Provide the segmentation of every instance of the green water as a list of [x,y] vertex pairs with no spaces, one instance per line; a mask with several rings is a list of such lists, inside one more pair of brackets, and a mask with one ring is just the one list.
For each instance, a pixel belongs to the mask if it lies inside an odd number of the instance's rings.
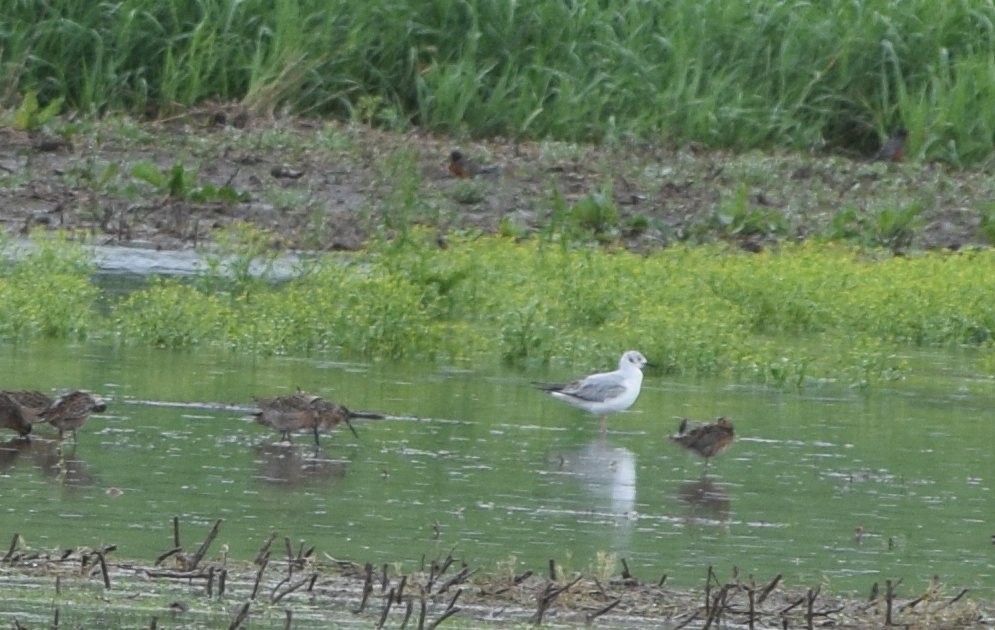
[[[543,570],[551,557],[568,570],[589,571],[601,551],[626,559],[633,574],[648,582],[668,573],[670,586],[699,587],[710,564],[723,576],[734,568],[763,580],[782,572],[789,588],[827,583],[834,591],[865,593],[875,581],[902,578],[911,592],[925,586],[933,575],[988,600],[995,596],[995,438],[991,382],[956,373],[956,355],[911,356],[936,376],[870,394],[836,389],[784,392],[749,388],[725,382],[691,382],[649,374],[633,411],[610,418],[608,435],[600,436],[596,420],[531,388],[529,381],[571,378],[575,371],[536,373],[418,364],[351,364],[283,357],[260,359],[195,352],[118,349],[97,342],[71,347],[41,344],[5,347],[0,365],[2,388],[89,389],[109,399],[108,412],[93,417],[61,455],[51,440],[13,441],[0,451],[0,541],[19,533],[37,550],[117,543],[116,557],[149,561],[173,546],[171,518],[180,515],[184,547],[197,547],[216,518],[225,519],[211,555],[227,544],[234,558],[251,559],[271,530],[334,557],[416,569],[423,558],[453,553],[475,567],[494,568],[514,558],[515,569]],[[325,435],[318,455],[307,435],[297,435],[292,447],[230,405],[250,408],[252,396],[291,392],[296,386],[361,409],[387,413],[386,421],[358,421],[359,441],[346,430]],[[702,463],[666,441],[682,414],[701,419],[729,414],[736,425],[737,442],[702,475]],[[38,426],[39,438],[53,434]]]

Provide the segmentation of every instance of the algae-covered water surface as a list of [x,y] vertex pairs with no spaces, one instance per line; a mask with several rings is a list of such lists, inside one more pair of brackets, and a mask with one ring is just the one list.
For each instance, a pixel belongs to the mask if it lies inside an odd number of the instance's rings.
[[[39,342],[5,348],[1,365],[5,387],[85,387],[107,398],[109,407],[59,448],[47,428],[38,426],[30,443],[12,439],[0,448],[4,492],[0,536],[22,535],[24,545],[41,550],[114,544],[116,557],[152,560],[173,546],[172,517],[179,516],[190,546],[200,541],[215,519],[225,519],[211,553],[250,561],[272,530],[336,558],[411,568],[451,550],[483,566],[542,569],[551,558],[566,570],[595,571],[598,563],[626,561],[630,570],[644,576],[667,574],[675,586],[697,586],[708,567],[766,578],[780,573],[791,585],[828,583],[834,591],[859,593],[888,578],[924,587],[933,576],[989,599],[995,594],[995,563],[991,547],[995,429],[987,396],[968,375],[957,374],[952,353],[906,357],[936,376],[927,384],[863,393],[842,389],[783,391],[649,375],[633,409],[609,418],[607,435],[599,433],[597,420],[534,389],[529,381],[567,379],[576,373],[483,369],[470,365],[402,363],[351,364],[285,357],[251,359],[210,351],[181,352]],[[247,417],[253,396],[292,392],[297,386],[358,409],[380,411],[386,419],[357,421],[358,440],[346,430],[325,434],[317,451],[309,434],[296,434],[291,445]],[[738,436],[732,448],[703,469],[703,463],[666,440],[683,416],[706,419],[730,415]]]

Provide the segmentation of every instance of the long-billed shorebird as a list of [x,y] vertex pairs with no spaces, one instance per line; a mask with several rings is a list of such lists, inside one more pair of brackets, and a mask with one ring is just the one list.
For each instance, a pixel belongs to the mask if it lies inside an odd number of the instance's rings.
[[343,406],[305,392],[298,392],[290,395],[254,399],[260,410],[254,413],[257,422],[279,431],[284,439],[289,442],[291,431],[308,429],[313,432],[316,446],[320,446],[319,435],[321,430],[330,429],[344,421],[358,439],[358,434],[351,422],[351,418],[383,419],[383,415],[369,412],[354,412]]
[[689,428],[689,422],[688,418],[683,418],[677,434],[670,436],[671,440],[686,449],[704,458],[706,470],[709,459],[724,452],[732,443],[734,439],[734,429],[730,417],[723,416],[711,423],[697,425]]
[[64,431],[69,430],[73,433],[74,440],[77,439],[77,431],[87,420],[91,413],[106,411],[106,404],[102,401],[97,399],[89,393],[77,390],[64,395],[55,400],[48,408],[38,414],[39,419],[47,422],[59,431],[59,439],[63,439]]
[[629,350],[621,356],[617,371],[593,374],[567,384],[548,384],[536,383],[535,385],[556,398],[600,417],[602,433],[607,430],[607,414],[625,411],[635,402],[639,395],[643,378],[642,368],[648,364],[646,359],[639,351]]

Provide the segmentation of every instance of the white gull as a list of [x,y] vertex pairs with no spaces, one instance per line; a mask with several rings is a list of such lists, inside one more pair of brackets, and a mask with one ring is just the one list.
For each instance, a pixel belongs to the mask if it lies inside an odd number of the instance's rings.
[[546,391],[556,398],[593,414],[601,417],[602,431],[606,430],[606,418],[607,414],[623,411],[629,408],[636,400],[640,392],[643,377],[642,368],[648,364],[646,358],[638,351],[631,350],[623,353],[616,371],[593,374],[567,384],[547,384],[535,383],[539,388]]

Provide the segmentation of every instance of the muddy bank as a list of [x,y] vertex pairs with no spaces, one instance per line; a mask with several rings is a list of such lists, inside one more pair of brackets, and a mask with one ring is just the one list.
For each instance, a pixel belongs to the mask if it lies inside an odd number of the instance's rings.
[[[868,162],[865,156],[712,152],[703,146],[631,143],[597,146],[550,142],[462,141],[414,131],[392,134],[359,125],[325,121],[256,118],[236,106],[210,106],[167,120],[144,122],[116,118],[95,122],[62,121],[36,134],[0,128],[0,217],[9,233],[62,228],[90,235],[96,243],[178,249],[209,242],[220,227],[243,220],[270,230],[272,247],[305,250],[358,249],[373,235],[392,235],[412,225],[430,226],[442,234],[455,229],[523,236],[554,228],[575,237],[644,251],[686,241],[728,240],[752,251],[783,241],[826,235],[897,247],[959,247],[990,242],[985,205],[995,191],[990,175],[982,171],[958,171],[932,164]],[[482,164],[501,165],[498,173],[472,179],[456,179],[448,169],[449,154],[455,147]]]

